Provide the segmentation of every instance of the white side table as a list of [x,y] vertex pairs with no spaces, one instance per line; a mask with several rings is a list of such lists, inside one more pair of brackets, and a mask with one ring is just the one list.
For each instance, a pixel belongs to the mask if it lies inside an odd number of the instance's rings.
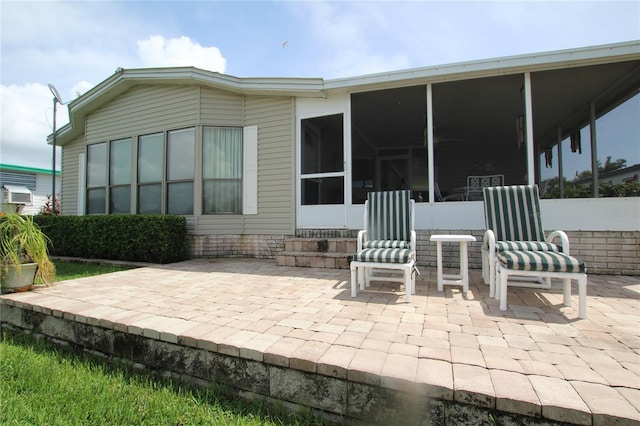
[[[468,257],[467,243],[470,242],[476,241],[475,237],[471,235],[431,235],[430,241],[435,241],[437,244],[437,279],[438,291],[443,291],[443,287],[445,284],[450,285],[462,285],[464,294],[468,292],[469,288]],[[442,242],[459,242],[460,250],[460,274],[443,274],[442,253]]]

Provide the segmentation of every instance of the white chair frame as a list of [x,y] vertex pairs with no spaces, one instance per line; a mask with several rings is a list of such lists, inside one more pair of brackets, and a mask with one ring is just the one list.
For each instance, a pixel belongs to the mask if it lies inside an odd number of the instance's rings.
[[586,318],[587,273],[579,272],[555,272],[510,270],[499,261],[496,262],[497,273],[495,283],[491,284],[492,289],[495,285],[495,296],[500,302],[500,311],[507,311],[507,292],[508,286],[522,286],[531,287],[531,285],[522,285],[522,282],[515,281],[508,281],[510,275],[538,280],[541,276],[546,279],[548,286],[543,288],[550,288],[550,278],[558,278],[563,280],[563,302],[564,306],[571,306],[571,279],[576,280],[578,284],[579,306],[579,318],[582,319]]
[[[404,284],[407,304],[411,301],[411,294],[415,294],[415,275],[418,271],[415,262],[416,241],[417,239],[415,229],[415,200],[410,199],[410,235],[409,248],[414,254],[413,259],[407,263],[393,263],[365,262],[351,261],[350,265],[351,277],[351,296],[356,298],[358,283],[361,290],[370,286],[371,281],[376,281],[399,282]],[[368,234],[367,229],[369,229],[368,216],[368,200],[366,200],[364,211],[364,229],[359,231],[357,239],[357,252],[363,250],[364,243],[368,240]],[[397,275],[398,271],[402,275]]]

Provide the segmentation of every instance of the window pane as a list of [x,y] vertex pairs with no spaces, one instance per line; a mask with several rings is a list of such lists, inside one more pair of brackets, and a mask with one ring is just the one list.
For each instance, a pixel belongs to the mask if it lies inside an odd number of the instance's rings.
[[167,206],[167,214],[189,215],[193,214],[193,182],[180,182],[178,183],[170,183],[167,187],[167,195],[168,199]]
[[238,128],[219,128],[205,127],[203,130],[203,179],[216,178],[233,178],[238,179],[242,177],[242,129]]
[[163,133],[157,133],[159,134],[141,136],[139,139],[138,170],[138,183],[159,182],[162,180],[163,168]]
[[352,170],[352,201],[355,205],[364,203],[369,191],[395,190],[403,188],[412,190],[412,197],[417,201],[428,201],[428,164],[426,138],[426,116],[427,112],[426,89],[424,85],[367,92],[351,94],[352,140],[351,158]]
[[640,178],[640,93],[636,95],[607,113],[596,121],[598,164],[598,175],[600,186],[600,196],[629,196],[638,193],[629,186],[634,182],[638,182]]
[[141,185],[138,189],[138,213],[143,214],[161,214],[161,204],[162,198],[161,194],[162,188],[161,184],[156,184],[152,185]]
[[120,187],[114,187],[110,189],[110,196],[109,200],[110,206],[109,212],[112,214],[126,214],[130,213],[130,186],[122,186]]
[[302,174],[336,172],[344,170],[343,155],[343,114],[332,115],[307,119],[302,120],[302,144],[301,151],[302,165],[301,170]]
[[99,188],[95,189],[89,189],[87,192],[87,214],[104,214],[106,211],[106,192],[105,188]]
[[184,129],[181,130],[169,132],[168,137],[168,180],[172,181],[177,180],[186,180],[194,178],[195,129]]
[[120,185],[129,184],[131,181],[131,162],[132,158],[131,149],[131,140],[129,139],[120,140],[111,142],[110,159],[110,185]]
[[302,205],[333,204],[344,204],[344,177],[331,177],[326,178],[302,179]]
[[482,78],[437,84],[433,84],[434,162],[434,190],[438,189],[442,200],[459,200],[465,197],[468,176],[504,175],[504,185],[519,185],[527,182],[527,150],[518,130],[522,122],[520,116],[524,117],[524,101],[520,91],[524,84],[524,78],[522,74]]
[[106,143],[99,143],[101,144],[89,145],[87,149],[87,186],[90,187],[105,186],[107,177],[107,156]]
[[590,126],[589,125],[582,128],[576,135],[579,134],[579,138],[575,136],[573,138],[574,142],[572,147],[571,138],[565,139],[561,145],[563,162],[564,196],[566,198],[592,198],[591,182],[592,184],[591,161]]
[[558,146],[556,145],[544,151],[539,157],[539,170],[540,168],[539,189],[541,198],[560,198],[560,192],[558,174],[559,174],[558,161]]
[[203,203],[203,214],[228,213],[241,213],[241,181],[237,180],[209,180],[204,182],[203,187],[204,198]]

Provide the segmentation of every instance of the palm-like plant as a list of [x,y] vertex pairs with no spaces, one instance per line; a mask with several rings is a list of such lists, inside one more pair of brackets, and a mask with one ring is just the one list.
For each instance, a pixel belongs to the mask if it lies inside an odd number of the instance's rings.
[[32,216],[25,216],[15,213],[5,214],[0,216],[0,262],[4,270],[8,269],[9,265],[15,267],[16,271],[20,273],[22,264],[31,262],[38,264],[36,279],[40,279],[46,286],[53,282],[55,275],[55,265],[51,262],[48,252],[48,246],[50,239],[43,233],[38,224],[34,222]]

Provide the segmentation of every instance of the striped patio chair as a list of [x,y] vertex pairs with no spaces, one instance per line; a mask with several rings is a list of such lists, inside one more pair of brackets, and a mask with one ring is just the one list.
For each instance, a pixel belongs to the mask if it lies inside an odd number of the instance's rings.
[[[580,307],[586,302],[586,267],[583,262],[570,256],[569,239],[564,231],[555,231],[546,236],[542,223],[538,189],[536,185],[487,187],[483,189],[486,231],[484,236],[482,250],[482,260],[483,276],[485,283],[490,285],[490,297],[500,298],[502,310],[506,310],[506,299],[507,285],[544,288],[551,288],[551,277],[562,278],[565,283],[565,302],[567,302],[567,285],[570,292],[570,279],[577,279],[580,287],[585,287],[580,293]],[[509,275],[512,280],[507,282]]]
[[[415,262],[416,234],[414,228],[414,200],[410,199],[410,190],[397,191],[370,192],[366,201],[364,218],[365,228],[358,233],[357,250],[350,265],[351,271],[351,289],[352,297],[356,296],[357,283],[362,290],[373,280],[395,281],[405,283],[406,301],[410,303],[411,293],[415,294],[415,275],[416,271]],[[398,277],[395,271],[400,271],[402,276]]]

